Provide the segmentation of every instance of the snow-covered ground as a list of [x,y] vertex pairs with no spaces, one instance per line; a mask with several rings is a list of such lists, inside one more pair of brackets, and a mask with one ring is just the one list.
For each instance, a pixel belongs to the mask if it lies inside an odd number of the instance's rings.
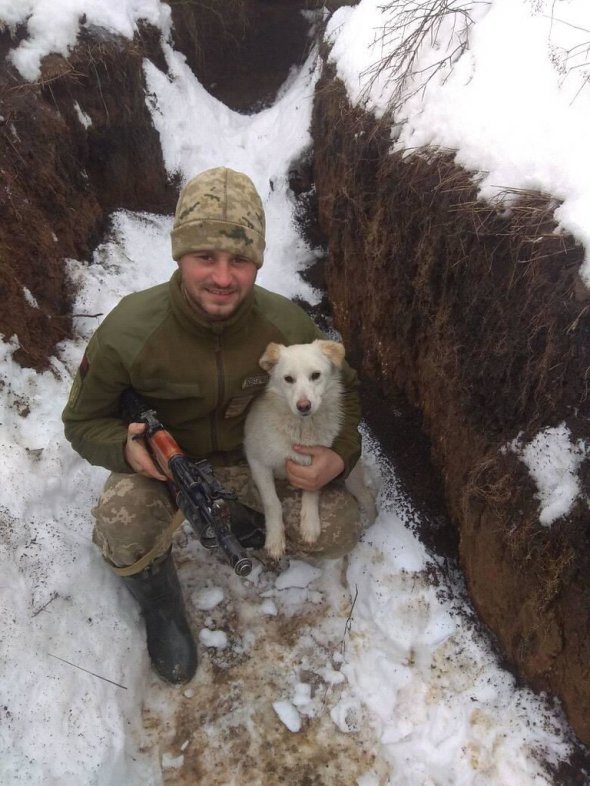
[[[78,317],[75,340],[64,343],[44,374],[20,368],[12,359],[17,340],[7,337],[0,345],[0,641],[0,783],[7,786],[155,786],[162,783],[252,784],[303,783],[303,773],[328,786],[539,786],[552,783],[541,763],[568,757],[568,732],[560,717],[499,667],[487,643],[476,633],[454,589],[432,586],[438,565],[411,532],[413,513],[377,443],[367,434],[366,459],[379,501],[379,516],[348,560],[321,563],[285,560],[279,568],[261,563],[247,580],[239,580],[181,530],[175,550],[190,613],[200,642],[201,666],[194,682],[180,689],[164,685],[150,671],[138,609],[90,544],[92,508],[107,474],[77,458],[63,439],[60,416],[73,374],[98,318]],[[590,12],[574,0],[496,0],[475,5],[469,48],[444,81],[438,75],[408,101],[407,122],[398,130],[396,146],[411,147],[428,143],[457,148],[460,164],[490,172],[484,186],[541,188],[564,200],[558,218],[585,244],[590,239],[588,153],[582,146],[590,110],[583,62],[571,73],[561,53],[583,42]],[[292,75],[274,106],[248,118],[232,112],[208,95],[167,43],[168,76],[145,63],[152,115],[161,138],[166,166],[185,180],[209,166],[226,165],[249,173],[262,195],[268,215],[268,251],[259,284],[313,302],[319,297],[297,274],[315,255],[297,236],[287,181],[288,164],[309,144],[308,128],[317,69],[313,54],[300,72]],[[125,293],[168,279],[174,267],[167,242],[172,217],[115,213],[110,234],[91,260],[67,260],[80,314],[106,313]],[[0,0],[0,19],[12,25],[31,15],[28,36],[13,57],[26,79],[35,79],[40,55],[73,45],[80,15],[130,36],[140,16],[167,30],[170,14],[155,0]],[[364,0],[355,8],[337,11],[329,25],[335,60],[354,101],[366,101],[367,70],[381,56],[383,21],[379,0]],[[381,112],[390,86],[378,79],[366,106]],[[579,37],[565,43],[556,22],[568,12]],[[427,45],[422,56],[430,63],[445,44]]]

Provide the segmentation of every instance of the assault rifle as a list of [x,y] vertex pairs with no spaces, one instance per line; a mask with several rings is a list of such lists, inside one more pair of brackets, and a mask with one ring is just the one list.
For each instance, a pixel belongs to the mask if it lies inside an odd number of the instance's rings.
[[232,491],[225,489],[215,478],[211,465],[205,460],[195,460],[186,454],[159,420],[156,411],[149,408],[139,395],[131,388],[122,393],[121,402],[124,415],[130,422],[145,423],[147,429],[138,437],[144,439],[153,459],[169,480],[169,486],[177,505],[193,528],[203,545],[208,548],[219,546],[236,574],[243,577],[252,571],[252,563],[231,528],[232,512],[235,519],[250,520],[251,528],[245,536],[254,541],[253,534],[261,532],[254,520],[262,518],[257,512],[237,501],[237,495]]

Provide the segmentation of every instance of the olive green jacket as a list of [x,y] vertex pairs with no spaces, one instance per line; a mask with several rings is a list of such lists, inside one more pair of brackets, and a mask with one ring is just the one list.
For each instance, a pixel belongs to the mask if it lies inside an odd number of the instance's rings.
[[[75,379],[63,415],[66,436],[76,451],[89,462],[117,472],[132,472],[124,458],[127,429],[120,413],[120,394],[131,386],[157,411],[160,419],[185,451],[196,458],[207,458],[242,449],[244,423],[249,404],[264,389],[268,376],[257,363],[270,341],[284,344],[305,343],[324,337],[303,310],[285,298],[257,286],[230,319],[218,322],[206,322],[184,297],[177,270],[169,282],[128,296],[106,317],[91,339]],[[345,389],[343,426],[332,448],[344,459],[346,475],[359,458],[361,442],[358,427],[360,415],[356,373],[345,364],[343,379]]]

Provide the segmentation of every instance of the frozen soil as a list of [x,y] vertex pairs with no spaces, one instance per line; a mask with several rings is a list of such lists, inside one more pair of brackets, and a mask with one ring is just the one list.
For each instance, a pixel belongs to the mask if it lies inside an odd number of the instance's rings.
[[[555,231],[554,203],[543,194],[513,194],[509,212],[480,202],[472,176],[455,165],[452,155],[423,150],[407,157],[390,153],[390,125],[349,106],[343,86],[326,71],[317,88],[313,124],[314,149],[313,168],[320,226],[329,244],[323,273],[335,323],[342,334],[349,356],[378,403],[375,412],[378,433],[389,431],[400,396],[415,409],[420,429],[429,438],[429,453],[440,476],[449,517],[455,528],[459,558],[472,600],[484,623],[494,632],[510,666],[536,688],[558,695],[576,732],[583,741],[590,742],[590,546],[585,502],[581,499],[557,527],[541,527],[535,486],[524,464],[506,447],[517,437],[528,441],[543,428],[565,423],[575,440],[588,438],[587,370],[590,365],[590,294],[578,278],[584,250],[570,236]],[[590,467],[587,460],[581,469],[584,484]],[[429,530],[423,536],[430,542],[437,534]]]
[[[305,587],[277,586],[277,578],[288,563],[276,566],[255,560],[254,570],[246,580],[238,578],[211,553],[205,552],[186,528],[177,538],[175,555],[195,639],[199,641],[200,665],[196,676],[189,685],[172,690],[154,678],[149,694],[151,703],[144,711],[145,725],[162,760],[164,782],[180,786],[197,782],[213,786],[287,784],[302,786],[337,786],[352,782],[375,766],[371,728],[357,709],[338,705],[345,681],[340,669],[349,632],[346,625],[353,604],[345,581],[346,559],[333,562],[333,569]],[[300,721],[300,731],[289,730],[272,706],[277,702],[289,702],[288,712]],[[221,648],[203,644],[203,628],[225,633]],[[212,609],[203,609],[213,592],[224,599]],[[333,571],[338,573],[339,598],[327,597],[334,592]],[[220,740],[220,747],[209,744],[210,735]]]

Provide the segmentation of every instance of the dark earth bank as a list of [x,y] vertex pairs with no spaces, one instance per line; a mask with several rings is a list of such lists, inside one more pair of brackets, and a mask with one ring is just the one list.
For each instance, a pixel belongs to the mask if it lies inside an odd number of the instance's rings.
[[[329,242],[324,269],[315,271],[329,292],[322,311],[331,315],[363,380],[366,418],[424,516],[423,538],[454,572],[460,563],[474,604],[511,668],[535,688],[560,697],[573,728],[582,741],[590,743],[590,602],[588,509],[580,503],[566,520],[549,529],[539,526],[535,490],[525,468],[513,454],[499,451],[521,431],[530,438],[540,429],[566,421],[576,439],[588,435],[587,370],[590,366],[590,295],[576,274],[584,252],[570,237],[553,234],[552,203],[544,194],[519,195],[510,217],[477,202],[473,180],[453,164],[452,156],[423,152],[407,159],[389,155],[389,126],[349,106],[342,87],[327,70],[315,94],[313,162],[294,162],[292,184],[308,217],[316,210],[315,242]],[[62,260],[68,257],[87,259],[102,236],[110,212],[117,208],[172,213],[179,185],[166,177],[157,134],[146,109],[142,62],[145,56],[165,71],[158,32],[146,27],[131,42],[86,27],[70,57],[47,56],[38,83],[24,83],[4,57],[26,31],[0,31],[0,182],[5,196],[0,204],[0,334],[17,336],[21,347],[15,358],[24,365],[44,369],[58,342],[72,334],[71,300]],[[175,42],[208,90],[238,112],[254,111],[271,102],[293,65],[301,64],[310,46],[309,25],[300,12],[322,4],[302,1],[238,0],[207,2],[171,2]],[[576,760],[555,775],[564,784],[585,784],[590,768],[585,748],[578,746]],[[88,130],[81,124],[74,103],[93,121]],[[40,308],[31,305],[23,288],[30,291]]]
[[[509,664],[535,688],[559,696],[576,734],[587,744],[590,740],[590,592],[588,507],[580,500],[569,516],[548,528],[539,525],[536,489],[520,459],[503,448],[520,434],[530,440],[539,430],[566,422],[575,440],[588,435],[587,369],[590,365],[590,294],[577,275],[584,251],[570,236],[554,233],[553,203],[545,194],[516,194],[510,213],[479,202],[472,178],[454,164],[452,155],[423,150],[408,158],[390,154],[391,126],[349,106],[342,85],[327,71],[317,87],[313,122],[314,172],[320,223],[329,243],[325,274],[335,321],[365,381],[384,401],[394,403],[401,392],[420,413],[424,432],[430,437],[432,460],[440,472],[449,513],[458,534],[460,560],[476,611],[498,638]],[[588,485],[588,460],[582,466],[582,482]]]

